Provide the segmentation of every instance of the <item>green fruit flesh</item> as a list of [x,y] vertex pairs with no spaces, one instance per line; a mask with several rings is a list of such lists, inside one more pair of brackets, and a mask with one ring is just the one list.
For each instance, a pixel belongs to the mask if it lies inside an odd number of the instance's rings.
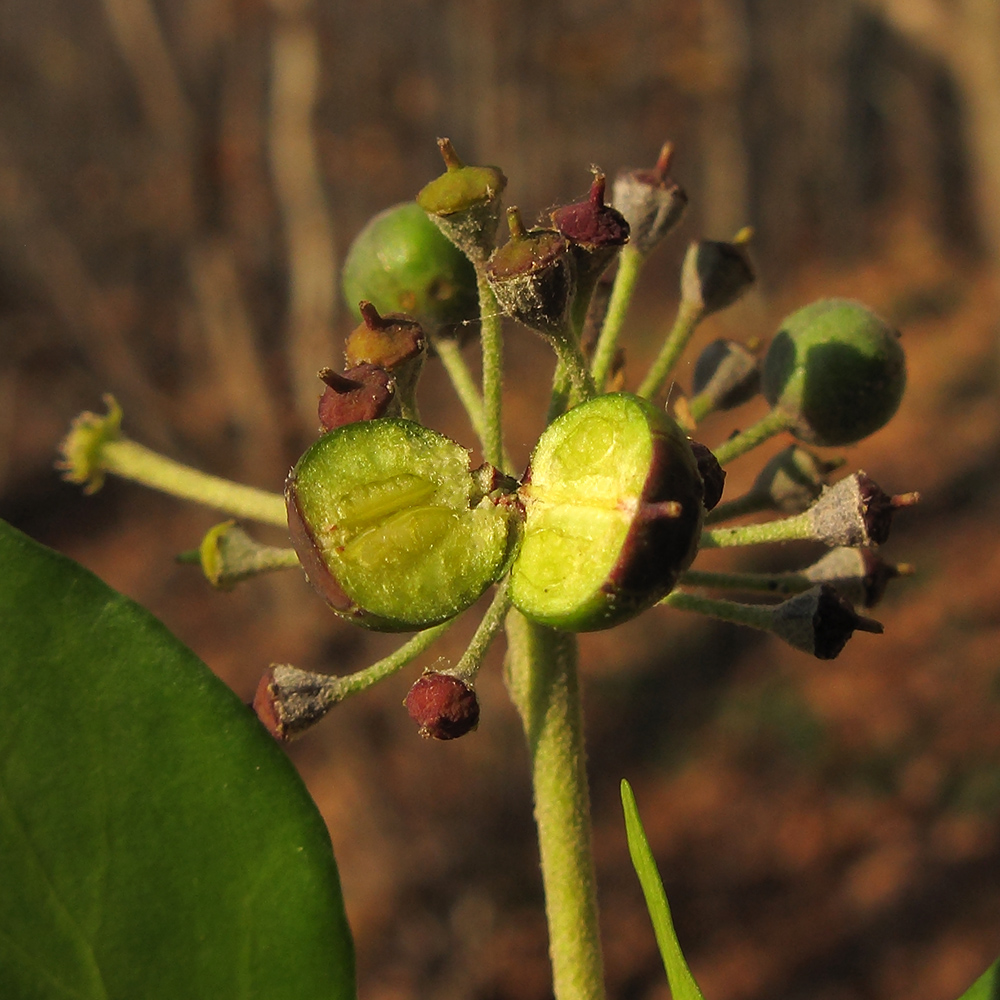
[[[373,629],[395,631],[420,629],[448,619],[473,603],[500,573],[506,560],[510,531],[509,512],[487,501],[470,508],[475,491],[466,450],[438,433],[406,420],[382,419],[340,427],[321,438],[303,455],[291,473],[287,490],[290,515],[304,524],[304,566],[317,556],[342,594],[330,599],[335,609]],[[309,576],[323,590],[322,573],[313,571]]]
[[645,501],[681,498],[645,495],[653,463],[663,457],[663,446],[685,465],[683,478],[693,484],[683,500],[688,505],[688,519],[680,530],[690,534],[700,523],[700,482],[687,441],[666,414],[640,398],[623,393],[598,397],[569,411],[546,429],[531,459],[530,480],[519,490],[525,507],[525,523],[520,550],[512,568],[511,597],[517,608],[534,621],[572,631],[603,629],[633,616],[663,594],[676,575],[677,566],[653,573],[654,582],[641,593],[626,592],[614,582],[629,575],[620,561],[634,544],[637,559],[650,558],[650,553],[642,551],[644,532],[637,528],[637,515]]
[[771,344],[763,365],[761,390],[771,405],[790,414],[794,436],[806,442],[826,446],[839,446],[854,443],[880,429],[897,412],[906,384],[905,357],[896,332],[864,306],[847,300],[831,299],[814,303],[787,317]]

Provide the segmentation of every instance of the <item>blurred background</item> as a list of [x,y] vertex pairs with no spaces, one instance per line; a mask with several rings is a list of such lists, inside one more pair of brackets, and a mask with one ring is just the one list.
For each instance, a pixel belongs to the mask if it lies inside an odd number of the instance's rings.
[[[90,498],[57,478],[52,461],[70,419],[111,391],[122,403],[129,435],[186,463],[274,490],[316,429],[317,368],[337,364],[349,320],[339,297],[337,266],[363,222],[441,172],[435,137],[449,135],[466,161],[500,164],[526,217],[586,193],[591,167],[651,166],[664,139],[676,142],[675,173],[692,198],[683,226],[649,263],[628,330],[626,384],[636,385],[676,307],[677,265],[690,238],[728,238],[751,223],[759,287],[698,334],[766,340],[782,316],[817,296],[862,298],[901,328],[910,363],[910,390],[895,421],[844,456],[891,492],[920,489],[923,503],[898,518],[884,556],[918,566],[877,608],[885,636],[858,635],[835,663],[819,663],[756,634],[662,609],[582,644],[608,991],[618,1000],[669,996],[625,845],[617,796],[620,777],[632,780],[694,970],[710,1000],[951,1000],[1000,952],[1000,553],[997,546],[1000,469],[1000,6],[992,0],[356,0],[6,0],[0,6],[0,517],[77,559],[156,613],[246,700],[269,661],[345,673],[391,651],[398,642],[338,622],[294,571],[219,594],[173,558],[220,518],[119,481]],[[543,1000],[550,990],[525,751],[494,652],[478,683],[484,718],[477,732],[450,745],[419,740],[400,703],[423,663],[345,705],[289,750],[330,826],[357,948],[364,1000]],[[522,462],[541,426],[550,361],[540,341],[511,329],[507,419],[512,453]],[[424,420],[472,446],[472,432],[434,364],[423,382]],[[803,566],[814,553],[794,547],[740,556],[741,566]],[[754,404],[706,423],[702,437],[711,445],[760,414]],[[737,496],[763,461],[757,452],[733,464],[727,494]],[[470,613],[433,655],[456,657],[476,623]]]

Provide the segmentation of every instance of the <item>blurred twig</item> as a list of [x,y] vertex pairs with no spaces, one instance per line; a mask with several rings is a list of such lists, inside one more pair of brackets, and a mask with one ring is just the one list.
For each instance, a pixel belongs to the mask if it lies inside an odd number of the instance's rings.
[[106,16],[122,56],[130,71],[145,115],[154,137],[157,157],[157,173],[167,180],[171,198],[171,211],[162,215],[176,232],[189,232],[194,229],[196,215],[194,191],[194,145],[193,140],[195,116],[188,103],[154,9],[148,0],[102,0]]
[[312,432],[316,424],[317,369],[333,362],[333,326],[336,309],[336,284],[337,262],[333,227],[320,173],[312,120],[315,108],[320,67],[318,38],[314,28],[305,18],[306,3],[271,0],[278,17],[271,43],[271,94],[268,151],[287,244],[289,288],[287,356],[296,410],[302,426]]
[[0,244],[7,252],[7,259],[20,262],[30,282],[40,288],[52,304],[69,339],[105,387],[114,389],[126,402],[130,399],[142,400],[142,413],[134,423],[154,445],[163,446],[167,440],[169,400],[147,377],[126,336],[127,320],[113,302],[114,292],[99,287],[86,268],[74,243],[52,219],[40,192],[14,160],[4,137],[0,134]]
[[263,360],[257,346],[252,322],[246,308],[234,255],[227,241],[220,238],[205,240],[192,249],[188,257],[189,276],[196,301],[210,361],[217,380],[223,410],[237,427],[239,435],[236,445],[240,453],[240,467],[248,472],[253,469],[254,478],[266,480],[284,470],[280,413],[274,402],[274,388],[266,378]]

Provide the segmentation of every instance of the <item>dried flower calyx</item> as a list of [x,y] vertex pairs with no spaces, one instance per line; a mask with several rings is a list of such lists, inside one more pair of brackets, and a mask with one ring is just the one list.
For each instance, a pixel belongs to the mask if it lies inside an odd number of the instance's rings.
[[646,255],[651,252],[680,220],[688,200],[686,193],[669,175],[673,151],[673,145],[665,143],[654,168],[623,171],[616,176],[613,186],[613,204],[629,223],[631,237],[631,244],[639,253]]
[[820,495],[825,487],[828,475],[844,464],[842,460],[825,460],[799,445],[790,445],[774,456],[764,467],[755,479],[750,492],[763,500],[762,506],[790,514],[799,513],[807,509]]
[[556,208],[550,215],[553,227],[569,240],[576,265],[578,282],[589,284],[597,279],[615,257],[618,251],[629,240],[629,226],[623,215],[604,201],[606,184],[605,175],[595,169],[593,182],[587,200]]
[[739,406],[753,398],[760,390],[759,362],[756,356],[743,345],[735,341],[721,338],[711,342],[702,350],[695,363],[692,386],[694,395],[689,405],[693,413],[698,409],[703,409],[705,413],[715,410],[728,410]]
[[105,476],[102,454],[104,447],[110,442],[118,440],[121,436],[122,409],[111,394],[105,394],[103,399],[108,412],[104,417],[90,411],[79,414],[73,421],[69,432],[60,445],[60,458],[56,465],[67,481],[83,485],[84,493],[91,494],[97,492],[103,484]]
[[815,583],[831,583],[845,598],[868,609],[878,604],[891,580],[914,573],[913,567],[908,564],[891,564],[884,561],[869,548],[837,547],[827,553],[816,562],[802,571],[802,576]]
[[320,429],[326,431],[351,423],[390,415],[395,393],[395,378],[383,368],[369,364],[362,364],[338,373],[329,368],[321,369],[318,375],[326,387],[319,400],[318,413]]
[[751,234],[751,230],[745,229],[731,242],[699,240],[690,244],[682,266],[681,281],[681,298],[686,307],[697,311],[699,315],[706,316],[726,308],[738,300],[753,284],[755,275],[746,250]]
[[880,635],[884,629],[878,621],[858,615],[850,603],[829,584],[824,583],[785,601],[774,609],[773,631],[789,644],[820,659],[832,659],[837,657],[856,630]]
[[485,261],[493,247],[500,214],[500,199],[507,182],[502,170],[493,166],[468,166],[460,160],[450,140],[442,137],[437,142],[446,167],[445,173],[425,185],[417,195],[417,203],[441,229],[445,236],[477,264]]
[[548,335],[560,336],[564,334],[576,286],[576,277],[568,240],[555,229],[538,228],[526,230],[518,210],[514,206],[507,212],[510,240],[494,252],[487,263],[487,278],[503,312],[529,328]]
[[815,537],[832,546],[869,546],[883,544],[889,536],[893,513],[898,509],[918,503],[919,495],[914,492],[892,496],[884,493],[878,485],[863,472],[858,472],[825,489],[809,510],[808,514]]
[[299,669],[287,664],[272,664],[263,675],[258,685],[253,702],[253,708],[261,722],[274,738],[280,741],[288,741],[300,735],[321,720],[338,701],[336,678]]

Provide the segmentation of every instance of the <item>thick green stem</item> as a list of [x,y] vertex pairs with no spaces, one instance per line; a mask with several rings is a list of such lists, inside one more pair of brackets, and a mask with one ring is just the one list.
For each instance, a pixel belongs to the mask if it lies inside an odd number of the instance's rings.
[[288,528],[284,499],[281,495],[236,483],[207,474],[169,459],[127,438],[104,442],[100,455],[100,466],[105,472],[138,482],[157,490],[219,510],[232,516]]
[[591,845],[589,794],[586,775],[581,706],[577,675],[577,637],[529,622],[516,610],[507,616],[508,648],[506,682],[524,725],[531,762],[537,825],[549,931],[555,1000],[604,1000],[603,965],[600,947],[594,866]]
[[597,390],[602,392],[615,355],[620,335],[645,259],[644,255],[632,246],[626,245],[621,252],[604,323],[594,351],[591,369]]
[[727,440],[712,450],[720,465],[724,465],[761,444],[778,433],[790,429],[792,421],[789,415],[778,409],[772,409],[763,417],[741,433]]
[[687,345],[698,324],[704,315],[704,308],[701,304],[682,299],[679,305],[676,319],[661,349],[637,391],[638,395],[650,399],[657,395],[670,375],[677,361]]
[[488,280],[484,266],[478,266],[477,271],[481,332],[484,425],[483,446],[485,460],[497,468],[503,468],[502,411],[502,368],[503,364],[502,321],[499,307]]
[[553,377],[549,408],[546,417],[546,426],[566,410],[571,391],[571,385],[568,373],[566,368],[561,360],[557,360],[556,366]]

